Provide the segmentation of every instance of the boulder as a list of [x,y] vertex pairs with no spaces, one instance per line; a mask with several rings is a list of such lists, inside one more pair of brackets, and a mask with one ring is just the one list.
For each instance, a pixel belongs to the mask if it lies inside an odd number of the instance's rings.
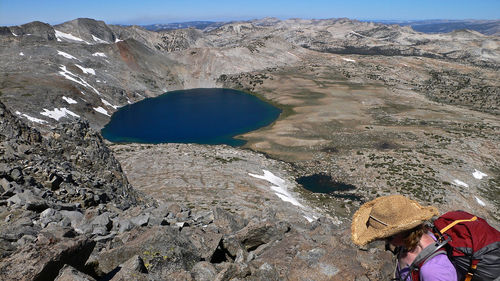
[[99,215],[92,220],[91,224],[96,227],[100,227],[106,229],[107,231],[111,230],[113,223],[111,219],[110,218],[110,213],[108,212],[102,213],[104,214]]
[[212,231],[200,228],[182,228],[181,234],[189,238],[192,243],[197,249],[202,259],[206,261],[211,261],[213,256],[219,245],[223,235]]
[[214,280],[217,274],[217,271],[215,267],[209,262],[205,261],[201,261],[196,264],[195,265],[191,271],[191,273],[195,281],[210,281]]
[[139,255],[135,255],[120,266],[120,270],[111,278],[111,281],[127,281],[132,279],[136,281],[144,281],[148,280],[147,270],[142,259]]
[[246,264],[241,264],[231,263],[225,262],[220,265],[220,270],[218,274],[216,276],[214,280],[219,281],[226,281],[245,278],[251,274],[251,272],[249,268]]
[[12,185],[11,184],[8,180],[4,178],[0,178],[0,194],[4,193],[6,190],[10,189]]
[[78,269],[83,269],[85,263],[95,246],[94,242],[85,237],[68,237],[68,230],[62,229],[50,229],[39,234],[35,245],[30,245],[23,247],[7,258],[0,261],[0,280],[34,280],[38,281],[45,280],[52,280],[56,278],[60,269],[66,264],[68,264]]
[[[245,252],[253,251],[260,246],[276,240],[282,239],[285,233],[287,233],[290,229],[290,224],[286,222],[276,222],[258,221],[249,223],[246,227],[235,233],[224,237],[222,242],[225,249],[233,259],[238,257],[246,259],[246,257],[241,257],[240,249],[244,248]],[[244,256],[247,253],[243,253]]]
[[62,215],[63,219],[67,219],[69,220],[72,227],[74,227],[80,223],[83,218],[84,215],[81,212],[77,211],[73,211],[61,210],[60,213]]
[[22,206],[26,209],[40,212],[48,208],[48,202],[42,198],[33,194],[33,192],[29,190],[25,190],[24,192],[20,193],[18,193],[8,199],[7,202],[11,204],[16,204],[20,206]]
[[240,216],[236,216],[223,209],[219,207],[217,207],[213,209],[214,219],[214,224],[220,228],[224,233],[232,233],[237,231],[243,228],[248,222],[241,217]]
[[139,226],[146,226],[148,223],[151,215],[146,213],[133,218],[130,220],[134,225]]
[[136,233],[125,234],[133,237],[122,245],[110,250],[104,250],[100,253],[98,258],[100,271],[108,273],[114,270],[121,264],[125,262],[134,256],[139,255],[144,261],[150,275],[160,279],[164,278],[170,273],[180,270],[189,270],[201,259],[200,254],[195,246],[186,237],[182,235],[176,230],[168,226],[156,226],[150,229],[135,229],[131,231]]
[[64,265],[64,267],[60,270],[59,274],[54,281],[95,281],[96,279],[84,273],[77,270],[73,267],[69,265]]

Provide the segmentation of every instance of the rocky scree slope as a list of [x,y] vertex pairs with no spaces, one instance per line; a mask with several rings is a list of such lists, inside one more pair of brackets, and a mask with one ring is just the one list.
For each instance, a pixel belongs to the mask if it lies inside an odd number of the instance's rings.
[[382,250],[374,247],[370,253],[356,250],[350,245],[348,229],[340,228],[329,219],[321,218],[312,223],[289,221],[278,218],[272,207],[251,218],[241,217],[216,206],[210,210],[194,212],[182,204],[172,203],[157,204],[134,191],[128,183],[116,161],[100,137],[84,122],[58,126],[52,133],[42,136],[38,131],[27,126],[0,103],[0,271],[0,279],[5,280],[245,280],[300,280],[311,277],[315,280],[343,280],[347,279],[370,280],[385,278],[390,272],[390,266],[377,259]]

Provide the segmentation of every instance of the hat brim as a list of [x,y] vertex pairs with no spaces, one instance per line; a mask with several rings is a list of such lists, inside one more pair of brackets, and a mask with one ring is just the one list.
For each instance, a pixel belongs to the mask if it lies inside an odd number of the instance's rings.
[[439,214],[437,208],[432,206],[424,207],[415,202],[419,208],[419,212],[414,215],[413,217],[398,223],[398,225],[389,225],[381,229],[376,229],[367,225],[373,206],[384,197],[380,197],[364,204],[360,208],[353,216],[351,227],[351,240],[357,245],[362,246],[379,239],[383,239],[391,236],[403,231],[411,229]]

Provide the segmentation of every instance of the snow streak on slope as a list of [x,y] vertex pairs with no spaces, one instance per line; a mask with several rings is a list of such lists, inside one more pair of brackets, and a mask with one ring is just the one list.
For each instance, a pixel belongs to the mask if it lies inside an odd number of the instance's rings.
[[474,178],[478,179],[482,179],[482,178],[487,176],[488,175],[476,169],[474,173],[473,174]]
[[58,54],[59,55],[60,55],[66,58],[71,59],[77,60],[80,61],[80,60],[73,56],[65,52],[64,52],[57,50]]
[[85,87],[89,88],[93,90],[99,95],[101,95],[99,91],[89,84],[84,80],[77,75],[72,73],[66,69],[66,66],[62,65],[61,64],[60,69],[63,70],[58,73],[63,76],[67,79],[74,82],[79,84]]
[[71,98],[63,96],[62,99],[64,100],[69,104],[76,104],[77,102],[77,101]]
[[63,41],[62,39],[68,40],[72,41],[83,42],[90,45],[90,43],[85,41],[82,39],[71,34],[62,32],[57,30],[55,30],[55,34],[57,41]]
[[98,108],[93,108],[95,111],[105,115],[110,116],[110,114],[105,109],[101,107],[96,107]]
[[18,115],[22,116],[26,118],[30,121],[41,124],[47,123],[47,121],[33,117],[30,116],[26,114],[24,114],[18,111],[14,112]]
[[68,115],[79,118],[80,116],[72,112],[66,108],[55,108],[51,111],[44,108],[43,110],[45,111],[41,112],[40,113],[40,114],[54,119],[57,121],[59,121],[59,119]]
[[95,52],[97,53],[93,53],[92,56],[101,57],[107,57],[106,54],[105,54],[101,52]]
[[[303,210],[306,210],[306,207],[299,202],[289,191],[288,193],[288,188],[284,180],[276,176],[271,172],[263,169],[264,175],[258,175],[249,173],[250,176],[268,181],[273,184],[270,187],[281,200],[288,202],[298,207]],[[307,214],[303,216],[310,222],[317,218],[315,215]]]
[[77,64],[74,65],[76,66],[82,70],[82,72],[86,73],[84,74],[89,74],[96,75],[95,72],[95,70],[91,68],[86,68]]
[[93,35],[92,36],[93,40],[98,43],[108,44],[110,43]]

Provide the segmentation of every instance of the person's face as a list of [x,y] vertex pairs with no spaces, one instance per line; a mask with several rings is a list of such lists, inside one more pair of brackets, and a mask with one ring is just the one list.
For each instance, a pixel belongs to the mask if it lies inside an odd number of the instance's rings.
[[386,247],[385,245],[386,250],[390,251],[394,254],[398,254],[403,247],[404,245],[403,238],[405,237],[401,234],[397,234],[390,237],[386,238]]

